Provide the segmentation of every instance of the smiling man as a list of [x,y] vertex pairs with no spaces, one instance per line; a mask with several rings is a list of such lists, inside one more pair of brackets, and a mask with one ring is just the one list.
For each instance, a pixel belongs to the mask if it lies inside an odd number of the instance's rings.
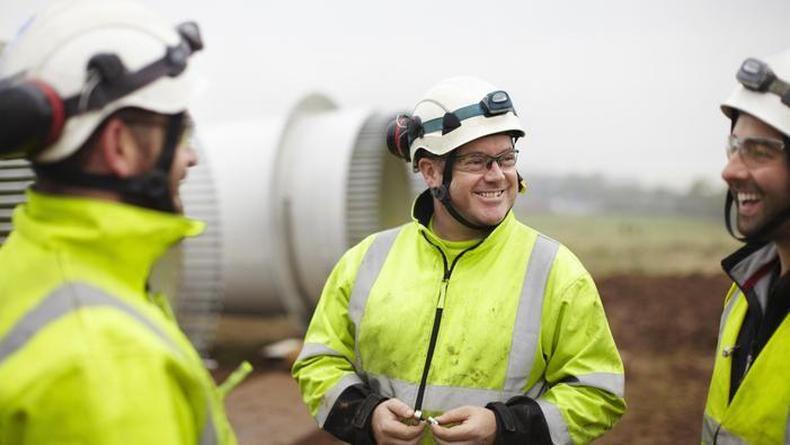
[[610,429],[625,411],[623,365],[616,348],[593,280],[575,256],[565,247],[517,221],[511,210],[522,183],[516,168],[518,152],[514,142],[525,134],[508,94],[477,78],[459,77],[440,82],[418,102],[412,114],[398,116],[387,131],[387,143],[391,152],[420,172],[428,189],[414,201],[412,223],[368,237],[344,255],[328,280],[306,336],[304,348],[293,369],[305,401],[320,426],[342,440],[355,443],[463,443],[546,444],[587,443]]
[[[747,59],[736,74],[740,85],[721,107],[732,123],[732,130],[727,142],[727,162],[721,174],[728,186],[726,221],[729,232],[747,244],[722,261],[723,268],[734,282],[727,295],[720,325],[716,359],[705,412],[702,440],[703,444],[785,444],[790,443],[790,337],[790,323],[787,316],[790,309],[790,217],[790,162],[787,151],[790,144],[790,50],[765,60]],[[731,222],[733,203],[739,236],[734,233]]]

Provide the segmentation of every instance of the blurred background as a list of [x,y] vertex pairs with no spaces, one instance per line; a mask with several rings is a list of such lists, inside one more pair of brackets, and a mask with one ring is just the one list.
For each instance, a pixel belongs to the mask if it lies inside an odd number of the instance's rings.
[[[292,1],[288,2],[144,0],[174,21],[195,20],[201,24],[207,46],[194,65],[202,77],[201,93],[194,105],[201,162],[184,185],[187,214],[209,221],[207,234],[168,254],[154,278],[176,296],[181,323],[221,381],[240,360],[251,359],[257,370],[228,399],[230,415],[242,444],[309,444],[334,443],[315,428],[287,371],[306,324],[326,274],[345,249],[369,233],[407,221],[412,197],[422,189],[418,178],[385,152],[382,132],[391,114],[409,109],[425,90],[442,78],[465,73],[482,77],[511,93],[528,135],[519,142],[519,167],[530,189],[515,202],[518,218],[570,246],[596,278],[626,369],[627,415],[599,443],[675,444],[697,442],[726,282],[718,261],[739,245],[727,236],[722,224],[724,187],[718,176],[724,162],[724,142],[730,126],[717,107],[735,85],[735,72],[745,57],[766,55],[785,49],[790,39],[790,2],[779,0],[752,2],[725,0],[502,2],[439,1],[361,2]],[[23,162],[0,163],[0,241],[11,228],[9,215],[31,178]],[[12,42],[17,31],[47,0],[0,0],[0,41]]]

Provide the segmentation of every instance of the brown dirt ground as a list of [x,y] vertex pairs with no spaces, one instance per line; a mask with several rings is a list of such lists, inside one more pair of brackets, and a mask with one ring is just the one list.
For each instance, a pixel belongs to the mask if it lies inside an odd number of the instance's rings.
[[[677,277],[614,276],[600,280],[598,284],[611,326],[626,367],[626,399],[629,409],[612,431],[595,443],[602,444],[634,444],[647,445],[699,443],[700,427],[712,362],[722,301],[729,282],[722,276],[693,275]],[[241,444],[322,445],[340,443],[318,429],[302,403],[296,385],[290,377],[286,364],[264,360],[255,352],[259,345],[298,333],[285,319],[257,319],[227,316],[220,322],[219,346],[214,355],[223,366],[215,374],[219,381],[227,374],[227,365],[243,357],[251,358],[257,370],[227,398],[229,416]]]

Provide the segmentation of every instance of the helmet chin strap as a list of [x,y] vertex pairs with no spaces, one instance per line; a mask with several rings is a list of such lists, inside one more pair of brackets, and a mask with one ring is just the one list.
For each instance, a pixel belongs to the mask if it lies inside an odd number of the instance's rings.
[[178,143],[183,131],[184,121],[184,113],[169,116],[163,147],[157,162],[150,171],[127,178],[122,178],[112,175],[105,175],[86,173],[76,169],[56,164],[34,164],[33,168],[37,175],[54,179],[65,184],[108,190],[118,192],[122,197],[124,202],[155,210],[173,213],[177,212],[170,185],[170,174]]
[[726,196],[724,217],[726,227],[730,235],[737,240],[749,244],[764,243],[770,241],[770,235],[780,226],[790,219],[790,205],[762,226],[753,234],[745,236],[738,236],[733,229],[731,214],[732,207],[734,203],[734,199],[731,192],[727,191]]
[[449,190],[452,179],[452,171],[454,163],[454,156],[449,156],[446,161],[443,173],[443,181],[441,185],[437,187],[431,187],[430,191],[433,197],[440,201],[454,219],[463,225],[474,230],[489,232],[494,230],[499,224],[491,225],[483,225],[475,224],[469,221],[460,214],[454,206],[451,199]]

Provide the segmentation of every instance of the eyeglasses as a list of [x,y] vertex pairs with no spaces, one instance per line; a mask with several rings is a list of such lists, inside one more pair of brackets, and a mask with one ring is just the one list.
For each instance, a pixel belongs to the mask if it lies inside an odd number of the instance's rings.
[[785,145],[784,141],[776,139],[751,137],[739,138],[731,134],[727,139],[726,151],[727,159],[730,160],[736,153],[739,154],[742,161],[748,168],[753,168],[768,165],[784,158]]
[[[158,116],[154,115],[146,116],[139,114],[133,117],[121,117],[125,124],[132,126],[137,126],[165,128],[167,127],[168,123],[167,119],[162,119],[163,116]],[[192,143],[195,131],[195,125],[194,121],[189,113],[185,113],[182,122],[181,132],[176,147],[179,148],[184,148],[192,145]]]
[[496,162],[502,170],[509,170],[515,167],[517,160],[518,150],[514,149],[509,149],[495,156],[491,156],[485,153],[475,152],[453,157],[454,165],[457,170],[470,173],[478,173],[486,171]]
[[779,78],[776,75],[766,63],[754,58],[748,58],[742,64],[736,76],[737,80],[747,89],[758,92],[770,92],[779,96],[784,104],[790,107],[790,84]]

